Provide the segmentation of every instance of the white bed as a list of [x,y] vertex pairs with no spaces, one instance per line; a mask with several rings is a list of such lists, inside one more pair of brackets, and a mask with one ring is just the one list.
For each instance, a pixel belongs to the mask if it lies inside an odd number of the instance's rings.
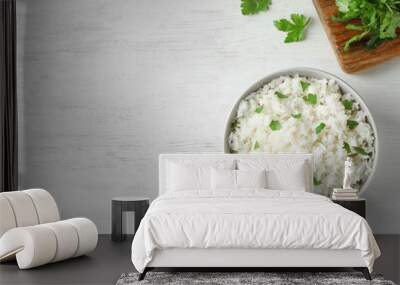
[[[352,267],[362,270],[366,278],[370,278],[369,273],[372,269],[374,260],[379,256],[380,252],[367,222],[361,217],[331,202],[328,198],[311,193],[312,187],[313,160],[310,154],[271,155],[265,154],[166,154],[159,157],[159,189],[160,195],[152,204],[141,223],[132,243],[132,261],[137,270],[142,273],[140,279],[144,278],[145,272],[154,267],[234,267],[240,268],[259,267]],[[267,173],[275,173],[266,180],[276,188],[284,188],[279,190],[255,188],[227,188],[217,189],[213,181],[210,190],[207,185],[201,185],[203,180],[216,179],[216,174],[210,178],[205,171],[209,166],[215,169],[222,168],[223,173],[238,169],[246,173],[250,171],[256,172],[260,168],[267,167]],[[191,177],[189,171],[183,181],[174,184],[176,178],[170,169],[176,165],[202,167],[198,177]],[[305,169],[304,177],[297,177],[291,169],[300,165]],[[190,179],[200,179],[196,186],[186,190],[185,183],[190,183]],[[280,184],[273,179],[281,179]]]

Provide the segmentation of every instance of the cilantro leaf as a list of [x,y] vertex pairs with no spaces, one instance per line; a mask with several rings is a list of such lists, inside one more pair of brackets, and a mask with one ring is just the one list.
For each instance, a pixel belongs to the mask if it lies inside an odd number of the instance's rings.
[[359,154],[367,156],[369,155],[362,147],[354,146],[353,149]]
[[322,122],[315,128],[316,135],[317,134],[321,133],[321,132],[326,126],[326,124]]
[[322,184],[322,181],[317,179],[317,178],[314,177],[313,180],[313,184],[316,186],[318,186]]
[[282,92],[278,91],[276,91],[275,94],[278,98],[283,99],[289,98],[288,97],[288,96],[283,94]]
[[377,47],[379,44],[383,42],[383,40],[379,38],[379,35],[375,34],[373,35],[371,35],[370,39],[367,41],[366,46],[368,49],[372,49]]
[[363,33],[355,35],[348,40],[345,44],[343,49],[347,52],[348,51],[350,50],[351,44],[361,41],[364,38],[369,34],[369,31],[364,31]]
[[351,24],[347,24],[346,27],[348,30],[361,31],[363,30],[363,26],[359,25]]
[[312,105],[316,105],[317,103],[317,95],[312,93],[310,93],[306,96],[303,96],[303,100],[307,103]]
[[396,38],[399,36],[397,31],[400,27],[400,2],[396,0],[336,0],[336,5],[338,9],[339,13],[332,17],[333,21],[339,22],[344,24],[347,30],[359,31],[361,32],[348,39],[344,46],[344,50],[348,51],[354,43],[361,42],[368,48],[375,48],[384,41]]
[[347,0],[337,0],[336,3],[337,7],[340,12],[344,13],[348,12],[349,8],[349,2],[351,1]]
[[343,149],[345,149],[348,155],[349,154],[351,153],[351,149],[350,145],[346,142],[344,142],[343,145]]
[[282,127],[279,121],[275,120],[272,120],[269,126],[272,131],[276,131],[281,129]]
[[343,100],[342,103],[346,111],[347,110],[352,110],[353,105],[353,101],[349,100]]
[[359,123],[357,121],[351,120],[347,120],[347,126],[352,130],[356,128],[357,127]]
[[271,0],[241,0],[241,11],[243,15],[251,15],[259,13],[259,12],[268,10],[271,3]]
[[292,117],[296,119],[300,119],[302,115],[301,113],[295,113],[297,114],[292,114]]
[[386,13],[381,24],[380,28],[379,35],[381,39],[392,39],[397,37],[396,29],[400,27],[400,13],[394,13],[396,12],[392,13]]
[[256,113],[261,113],[262,112],[264,107],[262,106],[258,106],[255,110]]
[[303,92],[310,86],[310,83],[304,81],[300,81],[300,82]]
[[280,31],[287,32],[287,35],[284,41],[286,43],[296,42],[301,41],[305,39],[305,31],[307,27],[311,21],[311,17],[307,17],[303,15],[299,14],[291,14],[290,19],[291,20],[285,19],[275,20],[274,23],[275,27]]

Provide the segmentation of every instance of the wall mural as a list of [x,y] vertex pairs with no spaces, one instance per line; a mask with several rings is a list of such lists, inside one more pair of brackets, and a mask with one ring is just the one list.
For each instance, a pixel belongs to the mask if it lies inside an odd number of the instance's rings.
[[292,69],[269,76],[254,85],[240,98],[236,104],[228,121],[225,137],[225,151],[233,153],[252,153],[256,152],[277,153],[313,153],[315,162],[314,175],[314,182],[315,192],[330,196],[333,187],[342,187],[344,164],[346,157],[352,157],[354,170],[352,178],[352,187],[364,190],[368,183],[376,167],[378,143],[375,124],[367,107],[358,94],[349,86],[339,79],[327,73],[312,69]]

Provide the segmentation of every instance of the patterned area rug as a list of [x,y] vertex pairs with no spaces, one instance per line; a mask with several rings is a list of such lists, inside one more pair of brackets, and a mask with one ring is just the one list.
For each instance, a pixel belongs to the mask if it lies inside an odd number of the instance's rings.
[[341,285],[357,285],[361,284],[376,285],[396,285],[392,281],[384,280],[382,276],[378,275],[373,275],[373,281],[366,280],[361,273],[355,272],[320,272],[316,273],[306,272],[281,272],[277,273],[271,272],[148,272],[144,280],[138,282],[138,273],[133,273],[123,274],[115,285],[138,285],[155,284],[159,285],[170,284],[174,285],[195,284],[231,285],[236,284],[253,284],[282,285],[314,284]]

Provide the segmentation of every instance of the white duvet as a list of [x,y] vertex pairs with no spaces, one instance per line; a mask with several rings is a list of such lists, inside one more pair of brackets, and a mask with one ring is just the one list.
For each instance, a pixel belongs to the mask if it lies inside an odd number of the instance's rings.
[[183,191],[167,193],[154,200],[142,221],[134,238],[132,246],[132,261],[137,270],[141,273],[151,260],[155,249],[176,248],[257,248],[324,249],[359,249],[367,266],[372,273],[373,262],[380,255],[380,251],[365,219],[319,195],[303,192],[249,189],[247,190],[219,192]]

